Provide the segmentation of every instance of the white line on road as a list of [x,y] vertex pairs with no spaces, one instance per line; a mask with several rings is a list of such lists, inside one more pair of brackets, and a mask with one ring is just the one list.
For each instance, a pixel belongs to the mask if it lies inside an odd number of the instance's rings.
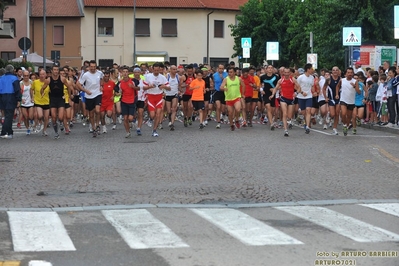
[[227,233],[236,238],[244,244],[252,246],[273,245],[296,244],[303,244],[303,243],[272,227],[263,223],[260,221],[253,218],[246,214],[236,210],[230,209],[190,209],[195,213],[218,227]]
[[35,261],[30,261],[28,266],[52,266],[52,264],[51,263],[46,261],[42,261],[34,260]]
[[374,209],[385,213],[399,217],[399,203],[382,203],[380,204],[359,204],[362,206]]
[[399,241],[399,235],[383,229],[342,214],[323,207],[305,206],[298,206],[294,207],[274,207],[277,209],[291,214],[314,223],[326,228],[339,234],[359,242],[372,242],[395,241]]
[[9,217],[10,226],[14,247],[14,251],[72,251],[76,250],[61,220],[56,212],[7,212]]
[[115,228],[131,249],[168,248],[190,247],[185,243],[165,225],[155,218],[151,213],[143,209],[138,210],[106,210],[102,211],[104,216]]

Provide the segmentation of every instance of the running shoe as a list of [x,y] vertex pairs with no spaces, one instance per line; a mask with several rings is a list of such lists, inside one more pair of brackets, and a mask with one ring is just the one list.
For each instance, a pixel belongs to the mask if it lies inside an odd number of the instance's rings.
[[0,137],[4,139],[13,139],[13,135],[11,134],[12,135],[5,134],[7,135],[1,135]]
[[353,126],[354,125],[350,124],[349,123],[348,130],[352,128]]
[[43,131],[42,134],[42,136],[48,136],[48,133],[45,131]]
[[242,127],[247,127],[247,122],[245,121],[242,122]]
[[17,128],[20,129],[21,129],[21,124],[19,123],[17,123]]
[[131,133],[129,131],[125,136],[125,138],[130,138],[131,137]]
[[31,130],[29,129],[27,129],[26,135],[30,135],[31,134]]
[[141,136],[142,135],[141,130],[140,128],[137,128],[136,132],[138,136]]
[[56,133],[54,137],[54,139],[59,139],[60,137],[58,133]]
[[174,131],[174,128],[175,130],[173,123],[170,128],[170,131]]
[[151,118],[150,121],[149,119],[147,123],[148,127],[152,127],[153,126]]
[[221,126],[220,122],[219,122],[216,127],[218,129],[222,128],[221,127]]
[[360,126],[361,124],[361,119],[360,121],[359,117],[356,117],[356,122],[357,126]]
[[352,134],[356,135],[357,133],[357,129],[355,127],[352,131]]
[[115,123],[112,127],[112,130],[116,130],[117,126]]
[[201,123],[199,126],[199,129],[203,129],[204,127],[205,126]]
[[117,119],[119,124],[122,124],[122,116],[119,116]]
[[325,130],[328,128],[326,123],[325,125],[324,123],[323,128]]
[[346,126],[343,127],[343,132],[344,136],[347,136],[348,131],[348,127]]
[[291,129],[293,128],[293,125],[291,121],[289,122],[288,123],[288,128]]
[[231,131],[234,131],[235,130],[235,126],[233,125],[230,126]]
[[270,128],[273,132],[275,128],[275,124],[273,122],[270,127]]
[[307,134],[311,133],[310,132],[310,128],[308,127],[306,127],[305,132]]
[[188,125],[187,119],[185,117],[184,122],[184,127],[187,127]]
[[107,131],[106,125],[103,125],[102,128],[103,128],[102,132],[103,134],[108,132]]
[[93,131],[93,135],[92,136],[93,138],[97,137],[97,132],[95,131]]
[[152,133],[153,138],[154,137],[158,137],[160,135],[154,130]]
[[238,130],[240,128],[240,124],[237,120],[237,122],[235,122],[235,126]]
[[205,120],[204,122],[204,126],[207,126],[208,124],[208,120]]
[[333,128],[333,133],[331,134],[338,135],[338,133],[337,129]]
[[288,131],[285,131],[284,134],[285,137],[288,137],[289,135]]
[[69,129],[65,129],[65,135],[69,135],[70,134],[70,130]]
[[192,120],[191,116],[188,120],[188,123],[191,127],[192,123]]
[[158,126],[158,129],[163,129],[163,126],[161,122]]
[[252,122],[249,122],[248,125],[249,127],[253,127]]
[[168,125],[168,127],[171,127],[172,126],[172,122],[169,122]]

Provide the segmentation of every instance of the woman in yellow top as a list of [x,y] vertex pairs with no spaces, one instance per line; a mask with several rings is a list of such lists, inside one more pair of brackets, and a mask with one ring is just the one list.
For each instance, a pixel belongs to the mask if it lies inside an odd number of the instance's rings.
[[75,84],[73,78],[70,78],[69,73],[69,67],[63,67],[63,71],[60,71],[60,74],[65,77],[69,86],[64,85],[64,90],[65,110],[63,124],[64,124],[65,132],[66,135],[69,135],[70,131],[69,121],[71,121],[72,117],[72,107],[71,109],[73,94],[74,94]]
[[47,86],[44,91],[43,96],[41,94],[41,89],[44,84],[45,80],[47,76],[46,72],[42,69],[39,73],[39,79],[34,80],[32,84],[33,96],[34,106],[37,117],[39,121],[40,127],[38,130],[39,131],[43,129],[42,136],[47,136],[48,135],[46,131],[49,121],[49,113],[50,109],[49,104],[50,103],[49,94],[50,88]]
[[[235,127],[240,128],[239,117],[242,108],[241,103],[241,99],[243,96],[241,93],[240,87],[245,87],[244,83],[240,77],[236,76],[235,67],[228,67],[228,77],[224,78],[220,88],[221,91],[224,91],[226,104],[228,110],[230,126],[232,131],[234,131]],[[235,117],[235,125],[234,127],[233,116]]]

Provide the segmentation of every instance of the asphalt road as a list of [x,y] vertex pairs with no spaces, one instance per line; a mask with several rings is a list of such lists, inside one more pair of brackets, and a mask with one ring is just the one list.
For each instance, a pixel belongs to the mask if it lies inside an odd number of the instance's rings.
[[[20,260],[22,265],[28,265],[31,260],[44,260],[56,265],[297,265],[316,265],[316,260],[334,259],[332,252],[353,251],[367,252],[366,256],[338,256],[345,265],[399,265],[398,256],[378,258],[368,255],[372,251],[399,251],[398,216],[359,205],[379,202],[386,204],[399,202],[399,135],[359,127],[357,135],[335,136],[316,125],[308,136],[300,127],[294,127],[288,138],[284,137],[282,129],[271,131],[268,126],[260,125],[231,132],[226,124],[218,131],[213,121],[201,132],[197,123],[186,129],[180,122],[174,132],[159,130],[160,138],[152,138],[149,126],[143,126],[143,136],[124,139],[125,132],[120,128],[92,139],[86,128],[77,123],[69,136],[62,135],[59,140],[34,134],[26,136],[22,130],[17,131],[13,140],[0,140],[0,261]],[[47,233],[65,231],[59,243],[72,243],[74,250],[29,250],[29,245],[46,245],[39,239],[47,234],[38,231],[38,240],[20,244],[18,237],[26,240],[41,227],[48,228]],[[33,226],[35,219],[29,216],[32,210],[54,218],[58,225]],[[118,222],[117,210],[127,210],[127,222]],[[146,245],[141,249],[129,241],[141,238]],[[149,219],[147,223],[129,221],[141,215]],[[161,246],[170,237],[175,246]],[[305,207],[301,217],[297,207]],[[312,207],[321,207],[312,215]],[[46,217],[37,221],[53,221]],[[275,229],[284,234],[275,235]],[[217,214],[211,211],[217,207]]]

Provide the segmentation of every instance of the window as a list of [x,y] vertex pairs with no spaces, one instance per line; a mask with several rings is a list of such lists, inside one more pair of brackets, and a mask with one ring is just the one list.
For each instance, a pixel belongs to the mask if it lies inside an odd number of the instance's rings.
[[64,26],[54,26],[53,29],[53,44],[56,45],[64,45]]
[[214,23],[214,37],[217,38],[224,38],[224,21],[220,20],[215,20]]
[[114,32],[113,31],[113,18],[98,18],[98,36],[113,36]]
[[16,0],[3,0],[3,2],[7,5],[16,5]]
[[16,52],[1,52],[1,59],[2,59],[6,61],[12,60],[12,59],[16,58]]
[[141,37],[149,37],[150,35],[150,19],[136,19],[136,36]]
[[177,37],[177,19],[162,19],[162,37]]
[[177,57],[169,57],[169,61],[170,65],[177,65]]

